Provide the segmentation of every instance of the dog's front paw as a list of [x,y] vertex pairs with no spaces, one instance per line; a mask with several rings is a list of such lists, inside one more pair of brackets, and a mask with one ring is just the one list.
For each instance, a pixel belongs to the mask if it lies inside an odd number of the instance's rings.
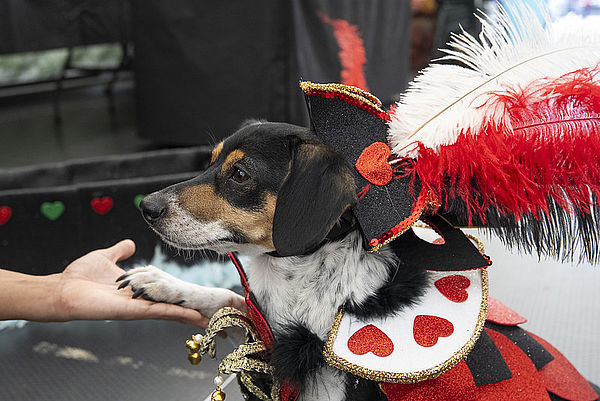
[[119,290],[128,286],[134,291],[133,298],[143,297],[145,299],[157,302],[161,302],[177,304],[181,304],[185,302],[184,293],[184,287],[188,284],[153,266],[149,265],[150,266],[134,268],[117,279],[117,282],[122,281],[118,288]]
[[225,306],[234,306],[239,307],[240,299],[243,305],[243,299],[228,289],[205,287],[183,281],[153,266],[133,268],[116,280],[121,281],[118,290],[129,286],[133,291],[133,298],[141,297],[151,301],[176,304],[198,310],[205,316],[210,317],[219,309]]

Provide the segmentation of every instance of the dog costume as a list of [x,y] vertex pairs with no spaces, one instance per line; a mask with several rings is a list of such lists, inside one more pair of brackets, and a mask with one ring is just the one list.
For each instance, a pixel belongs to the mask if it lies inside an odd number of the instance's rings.
[[[431,280],[419,304],[404,309],[395,316],[366,321],[339,309],[322,353],[329,365],[377,383],[388,400],[551,400],[594,401],[600,395],[552,345],[517,326],[526,320],[488,295],[487,269],[492,264],[479,243],[466,236],[457,226],[488,226],[508,244],[530,252],[571,259],[579,247],[585,260],[598,262],[598,208],[600,177],[600,34],[585,21],[574,18],[556,23],[539,23],[531,10],[502,9],[496,22],[482,19],[481,41],[464,34],[456,36],[446,59],[463,65],[433,64],[422,72],[391,111],[386,111],[376,97],[360,89],[339,84],[302,82],[313,130],[319,138],[342,153],[354,170],[360,200],[352,211],[366,240],[364,245],[374,252],[392,241],[399,241],[411,263],[429,271]],[[249,310],[248,317],[228,309],[213,318],[205,336],[195,337],[188,345],[194,362],[199,352],[214,352],[214,334],[228,322],[246,328],[249,339],[244,352],[225,358],[223,372],[241,372],[242,389],[261,399],[296,400],[299,392],[286,382],[264,386],[264,379],[247,372],[269,374],[268,351],[273,336],[253,297],[238,259],[230,255],[242,279]],[[433,243],[419,239],[412,228],[421,219],[440,236]],[[221,397],[219,388],[212,397]]]

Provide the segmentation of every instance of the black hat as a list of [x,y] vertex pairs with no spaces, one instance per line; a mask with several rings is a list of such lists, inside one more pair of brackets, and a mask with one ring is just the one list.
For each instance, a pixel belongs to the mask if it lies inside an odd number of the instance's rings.
[[312,127],[319,138],[342,153],[349,164],[355,167],[354,176],[358,188],[362,188],[359,194],[360,200],[354,210],[368,246],[373,250],[377,250],[409,229],[427,208],[435,208],[435,203],[427,190],[422,189],[419,178],[403,174],[400,166],[394,167],[389,164],[391,149],[387,142],[387,123],[391,117],[382,108],[382,104],[379,99],[369,93],[358,88],[340,84],[319,84],[308,82],[301,82],[301,87],[305,94]]

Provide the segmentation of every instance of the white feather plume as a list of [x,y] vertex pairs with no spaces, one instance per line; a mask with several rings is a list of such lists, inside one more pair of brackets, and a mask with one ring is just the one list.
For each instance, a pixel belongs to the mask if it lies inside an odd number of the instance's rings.
[[552,23],[547,15],[542,21],[530,7],[515,7],[501,8],[495,21],[481,16],[482,30],[478,40],[465,32],[454,36],[449,49],[444,50],[447,55],[442,59],[458,61],[470,68],[451,65],[433,64],[426,68],[416,77],[400,100],[389,124],[389,135],[394,154],[400,157],[417,157],[413,143],[419,142],[426,146],[437,150],[440,146],[454,143],[461,132],[469,132],[476,135],[484,121],[495,121],[511,128],[509,117],[504,109],[479,108],[490,98],[490,92],[511,88],[523,87],[540,78],[555,78],[584,67],[595,67],[600,61],[600,24],[573,15]]

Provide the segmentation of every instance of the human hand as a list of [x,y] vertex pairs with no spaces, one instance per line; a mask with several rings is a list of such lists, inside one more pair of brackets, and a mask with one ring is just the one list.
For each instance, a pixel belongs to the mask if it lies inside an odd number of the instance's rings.
[[159,319],[174,320],[203,327],[207,326],[209,319],[195,310],[171,304],[153,302],[141,299],[132,299],[133,292],[129,289],[118,290],[114,281],[126,272],[115,264],[116,262],[132,256],[135,251],[135,243],[130,240],[123,240],[109,248],[92,251],[71,263],[62,273],[57,275],[58,283],[56,289],[54,320],[64,321],[81,319],[88,320],[116,320]]

